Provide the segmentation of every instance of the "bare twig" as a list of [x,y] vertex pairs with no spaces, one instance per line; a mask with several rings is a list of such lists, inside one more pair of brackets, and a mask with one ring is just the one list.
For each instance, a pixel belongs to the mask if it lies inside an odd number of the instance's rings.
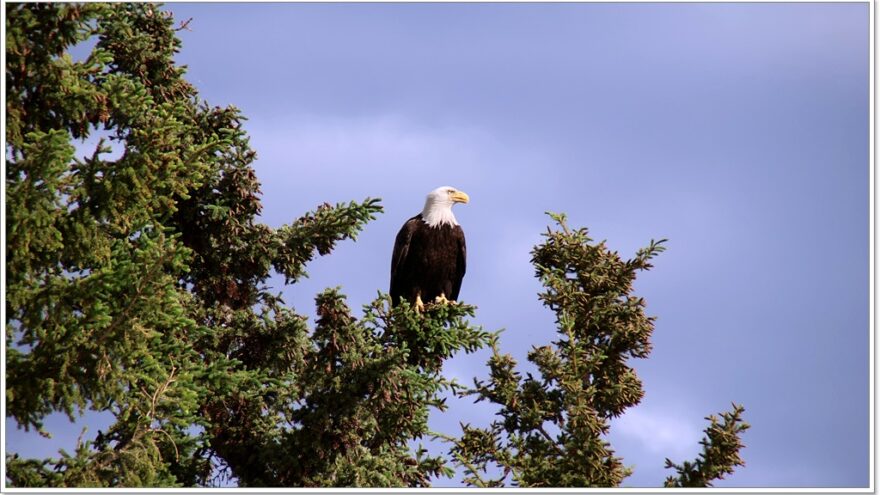
[[168,432],[161,428],[150,428],[149,431],[162,433],[166,435],[174,448],[175,452],[175,461],[179,463],[179,451],[173,438]]
[[189,27],[190,22],[194,19],[191,17],[183,21],[182,21],[178,27],[173,30],[176,31],[182,31],[180,30],[192,31]]

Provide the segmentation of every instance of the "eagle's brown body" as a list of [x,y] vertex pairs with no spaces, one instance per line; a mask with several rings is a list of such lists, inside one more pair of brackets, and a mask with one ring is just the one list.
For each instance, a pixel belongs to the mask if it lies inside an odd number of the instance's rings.
[[457,300],[466,268],[466,249],[464,233],[458,224],[442,223],[435,226],[428,225],[420,214],[411,218],[403,225],[396,238],[392,257],[391,272],[390,295],[395,306],[403,299],[414,305],[417,298],[426,303],[442,296],[451,301]]

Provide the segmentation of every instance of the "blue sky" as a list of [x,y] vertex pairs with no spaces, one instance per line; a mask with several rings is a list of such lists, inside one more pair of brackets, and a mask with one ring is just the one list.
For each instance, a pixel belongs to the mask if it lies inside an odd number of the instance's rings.
[[[566,212],[572,225],[589,227],[592,236],[628,258],[651,239],[668,238],[668,249],[637,282],[636,290],[657,320],[651,358],[634,362],[647,392],[643,403],[613,422],[610,442],[635,472],[625,486],[662,486],[665,456],[677,462],[696,456],[706,416],[741,402],[752,427],[744,436],[746,465],[716,487],[868,486],[869,284],[868,272],[869,24],[867,3],[612,4],[167,4],[178,20],[193,18],[177,61],[189,67],[188,78],[212,105],[236,104],[245,113],[263,192],[263,222],[276,227],[323,203],[381,197],[386,211],[358,237],[310,266],[310,279],[280,290],[298,311],[313,315],[313,296],[325,287],[340,285],[355,308],[387,290],[392,241],[403,222],[420,210],[427,192],[440,185],[454,185],[472,197],[454,211],[468,238],[468,269],[460,298],[479,307],[475,321],[491,331],[503,328],[502,348],[524,363],[527,350],[555,339],[552,313],[542,307],[528,253],[548,224],[547,210]],[[22,435],[7,421],[8,449],[43,453],[75,438],[80,430],[55,417],[56,441],[49,442]],[[459,420],[485,426],[491,419],[491,408],[454,400],[450,412],[432,417],[433,428],[455,434]],[[445,370],[465,383],[486,373],[487,352],[455,358]]]

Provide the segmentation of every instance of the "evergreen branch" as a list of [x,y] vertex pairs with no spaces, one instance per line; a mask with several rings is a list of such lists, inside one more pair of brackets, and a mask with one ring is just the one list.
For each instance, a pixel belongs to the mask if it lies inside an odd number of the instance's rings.
[[537,429],[542,435],[549,443],[559,456],[564,458],[566,454],[565,453],[556,440],[551,437],[548,432],[544,429],[543,425],[538,425]]
[[[99,347],[103,344],[106,339],[114,335],[115,330],[124,322],[127,321],[129,315],[140,301],[139,299],[145,288],[161,273],[165,262],[169,255],[168,250],[163,250],[162,254],[157,258],[156,262],[152,264],[145,275],[139,278],[139,282],[135,289],[131,302],[124,307],[120,313],[116,315],[104,331],[102,331],[95,341]],[[160,239],[164,239],[164,235],[160,234]]]
[[360,203],[351,202],[347,204],[341,203],[333,206],[328,203],[321,204],[315,211],[306,214],[291,224],[279,228],[275,233],[273,263],[277,271],[285,275],[285,283],[291,283],[306,275],[304,266],[318,255],[323,256],[330,253],[338,241],[349,239],[356,239],[358,233],[367,222],[375,218],[376,214],[383,211],[378,199],[368,198]]
[[[452,452],[458,462],[466,467],[469,472],[473,474],[477,482],[477,487],[484,488],[491,486],[479,475],[479,470],[464,458],[462,454],[458,452]],[[457,438],[439,432],[429,431],[428,434],[435,438],[438,438],[454,444],[461,450],[466,448],[459,442]]]
[[665,487],[712,487],[712,480],[723,479],[724,475],[733,473],[736,466],[741,466],[745,464],[738,452],[743,448],[740,435],[751,426],[742,420],[742,414],[745,409],[740,405],[732,404],[732,411],[721,413],[723,422],[719,423],[716,417],[711,415],[706,418],[711,423],[705,430],[706,435],[700,442],[704,449],[696,460],[692,462],[686,461],[679,465],[666,458],[666,468],[674,468],[678,473],[677,477],[669,476],[665,483]]

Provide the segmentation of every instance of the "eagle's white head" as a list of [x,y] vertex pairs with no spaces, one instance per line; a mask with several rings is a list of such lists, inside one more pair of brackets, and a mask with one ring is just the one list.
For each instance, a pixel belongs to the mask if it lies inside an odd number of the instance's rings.
[[449,186],[442,186],[430,192],[427,196],[424,208],[422,212],[422,218],[429,226],[434,227],[439,226],[443,224],[458,225],[452,210],[452,206],[456,203],[469,203],[469,196],[465,193]]

